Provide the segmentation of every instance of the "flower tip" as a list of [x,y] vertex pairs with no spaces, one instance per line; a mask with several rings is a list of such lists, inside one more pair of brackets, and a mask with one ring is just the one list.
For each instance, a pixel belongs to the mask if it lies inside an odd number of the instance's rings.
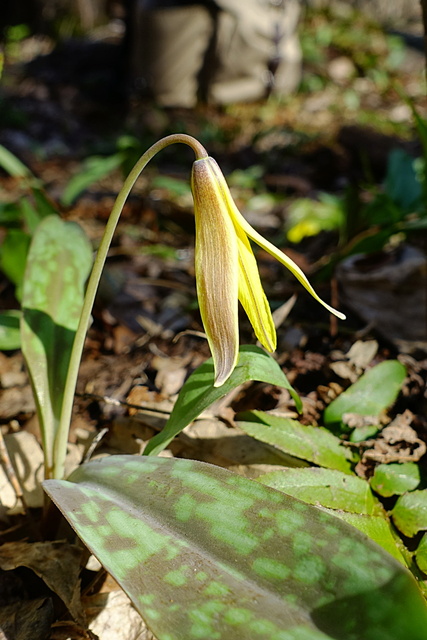
[[214,389],[220,387],[228,380],[232,373],[234,369],[234,364],[233,368],[226,370],[217,372],[216,375],[213,385]]

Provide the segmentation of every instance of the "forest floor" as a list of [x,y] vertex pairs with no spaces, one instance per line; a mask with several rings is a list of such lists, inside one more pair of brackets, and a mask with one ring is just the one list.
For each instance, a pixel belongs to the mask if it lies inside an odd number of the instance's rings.
[[[364,373],[382,361],[397,359],[408,369],[399,398],[383,417],[384,425],[409,410],[409,423],[419,441],[427,442],[427,352],[425,282],[416,271],[409,276],[416,314],[396,285],[383,299],[384,279],[392,281],[407,246],[425,255],[425,234],[394,234],[384,248],[369,255],[360,269],[368,275],[361,287],[370,289],[370,307],[346,275],[345,258],[339,231],[321,227],[317,234],[289,242],[289,213],[299,199],[318,201],[327,193],[345,213],[347,232],[351,225],[351,200],[364,203],[383,190],[391,150],[400,149],[415,157],[423,155],[412,113],[402,94],[410,98],[421,116],[427,116],[423,52],[388,34],[367,19],[341,16],[331,23],[321,12],[307,16],[301,34],[305,57],[304,79],[298,94],[282,100],[271,98],[259,104],[166,111],[134,99],[124,101],[115,70],[118,46],[110,40],[65,43],[56,49],[48,38],[33,36],[9,42],[0,101],[0,142],[29,166],[64,219],[78,221],[96,247],[124,175],[138,154],[166,133],[185,132],[197,137],[222,167],[239,208],[252,225],[283,250],[308,274],[320,295],[348,314],[345,323],[332,320],[287,272],[266,253],[257,252],[262,281],[278,322],[278,346],[275,358],[302,399],[304,410],[299,418],[288,392],[264,383],[247,383],[204,415],[169,446],[169,455],[205,460],[253,478],[281,463],[272,447],[249,438],[227,439],[237,412],[255,409],[291,416],[305,425],[321,426],[325,407]],[[98,453],[139,453],[165,423],[178,393],[190,373],[210,356],[197,306],[194,275],[194,225],[189,178],[192,154],[178,147],[160,154],[140,179],[126,205],[113,242],[85,348],[70,435],[68,469],[77,466],[96,436]],[[0,426],[20,480],[30,513],[18,514],[15,494],[6,475],[0,476],[0,540],[9,544],[8,552],[0,552],[0,592],[9,594],[10,608],[1,620],[6,627],[19,610],[30,625],[38,625],[31,640],[87,637],[80,615],[83,608],[100,640],[140,640],[151,637],[111,578],[94,579],[98,574],[89,566],[83,578],[82,606],[75,603],[78,575],[65,596],[59,586],[74,569],[77,550],[66,551],[56,543],[43,547],[43,563],[27,547],[34,543],[42,501],[40,432],[33,398],[20,349],[0,353]],[[87,172],[86,157],[112,156],[122,152],[121,165],[67,201],[63,197],[71,178]],[[0,172],[1,207],[18,202],[24,190],[21,180]],[[12,282],[1,273],[2,310],[19,308]],[[241,344],[256,343],[250,326],[242,312],[240,327]],[[408,443],[403,436],[391,459],[398,462],[407,454]],[[372,465],[359,466],[361,477],[372,475]],[[39,603],[53,597],[54,614]],[[25,631],[6,638],[27,638]],[[59,553],[63,559],[59,569],[55,564]],[[419,467],[426,473],[424,458]]]

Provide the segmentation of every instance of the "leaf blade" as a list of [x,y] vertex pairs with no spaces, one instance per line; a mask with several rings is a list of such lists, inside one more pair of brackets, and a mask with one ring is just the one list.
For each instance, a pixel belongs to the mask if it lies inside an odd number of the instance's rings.
[[255,346],[250,345],[240,347],[238,361],[235,369],[229,379],[221,387],[214,387],[214,371],[212,358],[208,360],[195,371],[190,376],[182,388],[169,419],[162,431],[151,439],[144,451],[144,455],[156,455],[167,446],[172,439],[214,402],[224,396],[239,385],[251,380],[256,380],[276,385],[288,389],[298,409],[301,409],[301,401],[275,360],[261,349]]
[[219,468],[189,460],[122,456],[89,463],[72,474],[71,481],[47,481],[45,488],[84,541],[124,588],[159,640],[186,640],[204,638],[245,640],[253,635],[264,640],[319,640],[328,638],[376,640],[380,637],[391,637],[395,640],[423,640],[427,621],[427,609],[414,580],[402,566],[356,530],[330,515],[278,492]]
[[46,466],[46,472],[48,476],[53,465],[53,448],[59,421],[70,354],[82,307],[84,294],[84,286],[92,261],[92,251],[90,243],[83,231],[76,223],[64,222],[57,216],[48,216],[38,226],[33,238],[28,255],[23,287],[22,302],[21,333],[22,349],[31,380],[41,427]]
[[350,473],[351,469],[350,452],[342,446],[341,441],[327,430],[321,427],[303,426],[298,421],[276,416],[260,411],[252,411],[239,414],[236,424],[244,431],[253,437],[271,445],[289,454],[328,468]]
[[329,404],[324,413],[324,419],[325,425],[340,424],[344,413],[356,413],[362,415],[378,415],[394,403],[400,391],[403,382],[406,376],[406,368],[396,360],[382,362],[366,372],[352,385]]

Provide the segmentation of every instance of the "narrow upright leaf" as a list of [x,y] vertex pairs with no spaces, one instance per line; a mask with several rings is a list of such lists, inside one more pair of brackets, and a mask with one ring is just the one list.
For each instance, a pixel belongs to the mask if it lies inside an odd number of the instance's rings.
[[42,435],[47,477],[50,475],[53,463],[53,447],[61,411],[65,381],[67,373],[70,354],[83,303],[84,285],[90,269],[92,260],[91,246],[84,232],[77,224],[63,221],[58,216],[49,216],[40,223],[33,237],[28,256],[23,288],[21,331],[22,348],[33,388]]
[[338,518],[275,490],[217,467],[189,460],[149,457],[115,456],[86,464],[74,472],[68,481],[46,481],[45,488],[84,542],[124,589],[159,640],[380,640],[425,640],[427,608],[414,579],[403,566],[364,535]]

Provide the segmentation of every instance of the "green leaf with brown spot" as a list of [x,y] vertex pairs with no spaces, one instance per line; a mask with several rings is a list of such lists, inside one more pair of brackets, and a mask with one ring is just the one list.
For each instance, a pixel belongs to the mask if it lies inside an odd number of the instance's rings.
[[65,383],[71,351],[83,303],[85,282],[92,264],[92,249],[90,243],[81,227],[75,223],[62,221],[58,216],[48,216],[38,226],[32,240],[28,254],[23,287],[22,303],[21,336],[22,349],[32,384],[42,435],[46,469],[46,476],[50,478],[53,465],[53,452],[62,406]]
[[249,411],[238,414],[236,423],[243,431],[257,439],[273,446],[288,454],[328,468],[350,473],[351,469],[351,453],[349,449],[344,447],[339,439],[327,430],[321,427],[305,426],[295,420],[272,415],[261,411]]
[[398,360],[391,360],[382,362],[366,372],[352,385],[329,404],[324,413],[324,421],[327,426],[341,424],[343,415],[347,413],[355,413],[361,415],[370,415],[377,416],[394,403],[399,393],[406,375],[406,368]]
[[67,481],[46,481],[45,488],[83,541],[124,589],[159,640],[329,640],[425,640],[427,609],[414,578],[402,565],[356,529],[334,516],[261,484],[217,467],[190,460],[150,457],[114,456],[89,463],[76,470]]
[[233,372],[226,382],[219,387],[214,387],[214,371],[212,357],[192,373],[183,386],[168,421],[162,431],[151,439],[144,451],[144,455],[156,455],[166,447],[176,435],[201,414],[205,409],[241,384],[253,380],[264,382],[288,389],[299,411],[302,407],[301,400],[290,384],[277,362],[268,354],[260,348],[252,345],[240,346],[238,362]]
[[391,513],[392,518],[396,527],[406,536],[412,537],[420,531],[427,530],[427,489],[422,490],[418,490],[407,493],[399,497]]
[[416,489],[420,482],[420,470],[418,464],[411,462],[401,463],[380,464],[375,469],[374,474],[370,480],[371,488],[383,497],[390,497],[394,495],[401,495],[408,491]]

